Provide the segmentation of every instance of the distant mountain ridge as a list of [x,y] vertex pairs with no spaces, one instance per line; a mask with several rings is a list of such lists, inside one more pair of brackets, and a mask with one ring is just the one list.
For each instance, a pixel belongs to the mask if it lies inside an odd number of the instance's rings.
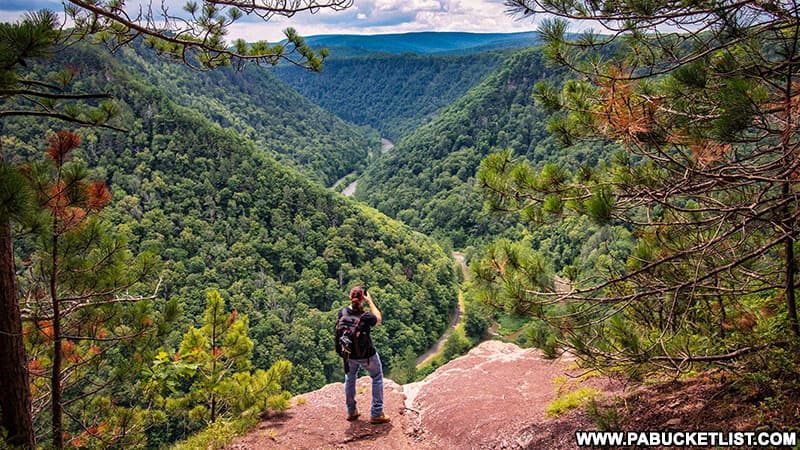
[[533,31],[528,32],[504,33],[433,32],[416,32],[397,34],[363,35],[348,35],[344,34],[308,36],[304,40],[312,47],[326,47],[330,49],[332,58],[359,56],[372,53],[384,53],[395,54],[412,53],[425,55],[436,54],[460,54],[507,48],[523,48],[541,43],[540,33]]

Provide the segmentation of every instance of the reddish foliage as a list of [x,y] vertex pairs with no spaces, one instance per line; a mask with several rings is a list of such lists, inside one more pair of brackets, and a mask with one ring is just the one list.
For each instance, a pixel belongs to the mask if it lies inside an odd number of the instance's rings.
[[59,181],[51,186],[48,193],[48,199],[46,206],[57,213],[67,207],[68,198],[65,192],[66,188],[63,182]]
[[63,130],[57,132],[54,136],[50,138],[47,153],[58,166],[62,166],[66,157],[69,153],[80,145],[80,136],[68,130]]
[[37,325],[43,334],[49,338],[52,338],[54,333],[52,321],[40,321]]
[[731,144],[720,144],[707,139],[702,139],[690,144],[690,149],[693,153],[697,161],[702,167],[706,167],[711,163],[720,160],[725,154],[729,152],[731,148]]
[[758,318],[753,314],[749,312],[745,312],[737,321],[740,328],[745,331],[750,332],[756,324]]
[[623,67],[612,67],[608,78],[603,78],[598,81],[598,86],[601,94],[600,101],[600,107],[596,114],[601,130],[611,138],[620,139],[629,144],[638,144],[643,136],[651,132],[654,127],[654,118],[658,103],[655,99],[646,99],[636,93],[636,82],[629,80],[630,71]]
[[[74,228],[78,226],[85,220],[88,212],[84,209],[79,207],[73,206],[73,200],[68,197],[66,187],[63,182],[59,182],[50,187],[49,198],[46,205],[53,213],[55,217],[59,220],[61,227],[60,231],[66,231]],[[93,200],[90,196],[90,202]]]
[[53,213],[56,218],[58,218],[64,230],[73,228],[82,222],[86,216],[86,212],[83,209],[72,206],[66,191],[66,187],[63,182],[59,181],[51,186],[48,195],[49,199],[46,205]]
[[44,373],[43,372],[43,366],[41,361],[36,359],[29,361],[28,366],[29,372],[35,375]]
[[103,208],[109,204],[112,198],[111,194],[104,181],[96,181],[87,186],[86,190],[88,198],[87,202],[90,209],[99,210]]
[[57,215],[61,222],[63,226],[63,231],[69,230],[74,228],[81,224],[85,219],[87,214],[85,210],[81,208],[65,208],[60,211],[57,211]]
[[[795,81],[791,83],[788,93],[781,94],[777,101],[768,102],[764,104],[763,109],[769,111],[773,111],[779,121],[787,122],[787,132],[794,132],[800,125],[797,118],[800,114],[800,82]],[[794,120],[787,121],[790,118]]]
[[64,340],[62,343],[62,354],[66,357],[71,357],[75,349],[75,344],[72,342],[68,340]]

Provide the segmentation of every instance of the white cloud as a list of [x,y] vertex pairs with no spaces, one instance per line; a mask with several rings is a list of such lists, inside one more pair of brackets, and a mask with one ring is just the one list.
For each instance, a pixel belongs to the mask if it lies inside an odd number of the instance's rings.
[[445,1],[429,0],[374,0],[374,9],[380,12],[385,11],[399,11],[404,12],[415,11],[427,11],[440,10],[443,8]]
[[[231,27],[227,37],[229,41],[239,38],[249,41],[266,40],[274,42],[284,39],[283,30],[292,26],[302,35],[308,36],[322,34],[378,34],[420,31],[510,32],[515,31],[532,31],[537,27],[528,19],[518,20],[508,15],[503,0],[356,0],[352,8],[342,11],[321,10],[315,14],[299,13],[291,18],[276,16],[266,22],[255,16],[247,16]],[[186,0],[164,0],[171,13],[179,13]],[[0,11],[0,19],[13,20],[21,16],[17,11]],[[0,0],[0,4],[8,1],[18,5],[26,1],[51,2],[56,0]],[[129,4],[147,3],[148,0],[129,0]],[[156,4],[162,0],[153,0]]]
[[355,4],[348,10],[336,12],[332,11],[321,11],[317,14],[298,14],[290,19],[276,17],[266,23],[249,20],[233,26],[229,37],[233,39],[241,37],[249,41],[263,39],[274,41],[283,39],[282,29],[293,27],[302,35],[308,36],[322,34],[378,34],[420,31],[510,32],[519,31],[532,31],[536,29],[535,24],[528,19],[520,20],[507,14],[503,0],[356,0]]
[[24,18],[25,11],[10,11],[0,10],[0,22],[4,22],[11,23],[18,22]]

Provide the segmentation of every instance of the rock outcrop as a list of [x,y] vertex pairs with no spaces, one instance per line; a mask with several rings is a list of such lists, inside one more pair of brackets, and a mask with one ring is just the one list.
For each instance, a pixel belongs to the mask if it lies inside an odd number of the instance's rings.
[[597,389],[608,392],[618,389],[609,381],[600,377],[579,381],[564,376],[575,375],[574,361],[567,357],[552,360],[544,359],[539,351],[496,341],[486,341],[461,357],[441,367],[423,381],[402,386],[385,379],[385,412],[393,418],[391,424],[371,425],[368,418],[371,380],[366,376],[359,379],[357,385],[357,400],[363,415],[358,421],[346,422],[345,415],[343,383],[329,384],[319,390],[296,397],[292,407],[283,415],[263,421],[256,430],[226,447],[232,450],[279,448],[284,449],[327,448],[350,449],[470,449],[575,448],[574,431],[594,428],[586,414],[577,410],[554,419],[546,416],[546,407],[559,395],[559,389],[574,390],[581,384],[590,384]]

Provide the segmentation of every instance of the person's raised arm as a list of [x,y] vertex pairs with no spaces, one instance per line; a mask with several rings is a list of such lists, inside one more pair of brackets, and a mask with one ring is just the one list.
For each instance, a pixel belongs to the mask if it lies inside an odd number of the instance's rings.
[[371,312],[376,316],[377,320],[376,326],[381,324],[382,320],[382,315],[380,311],[374,302],[369,292],[366,292],[365,297],[369,305],[370,309]]

